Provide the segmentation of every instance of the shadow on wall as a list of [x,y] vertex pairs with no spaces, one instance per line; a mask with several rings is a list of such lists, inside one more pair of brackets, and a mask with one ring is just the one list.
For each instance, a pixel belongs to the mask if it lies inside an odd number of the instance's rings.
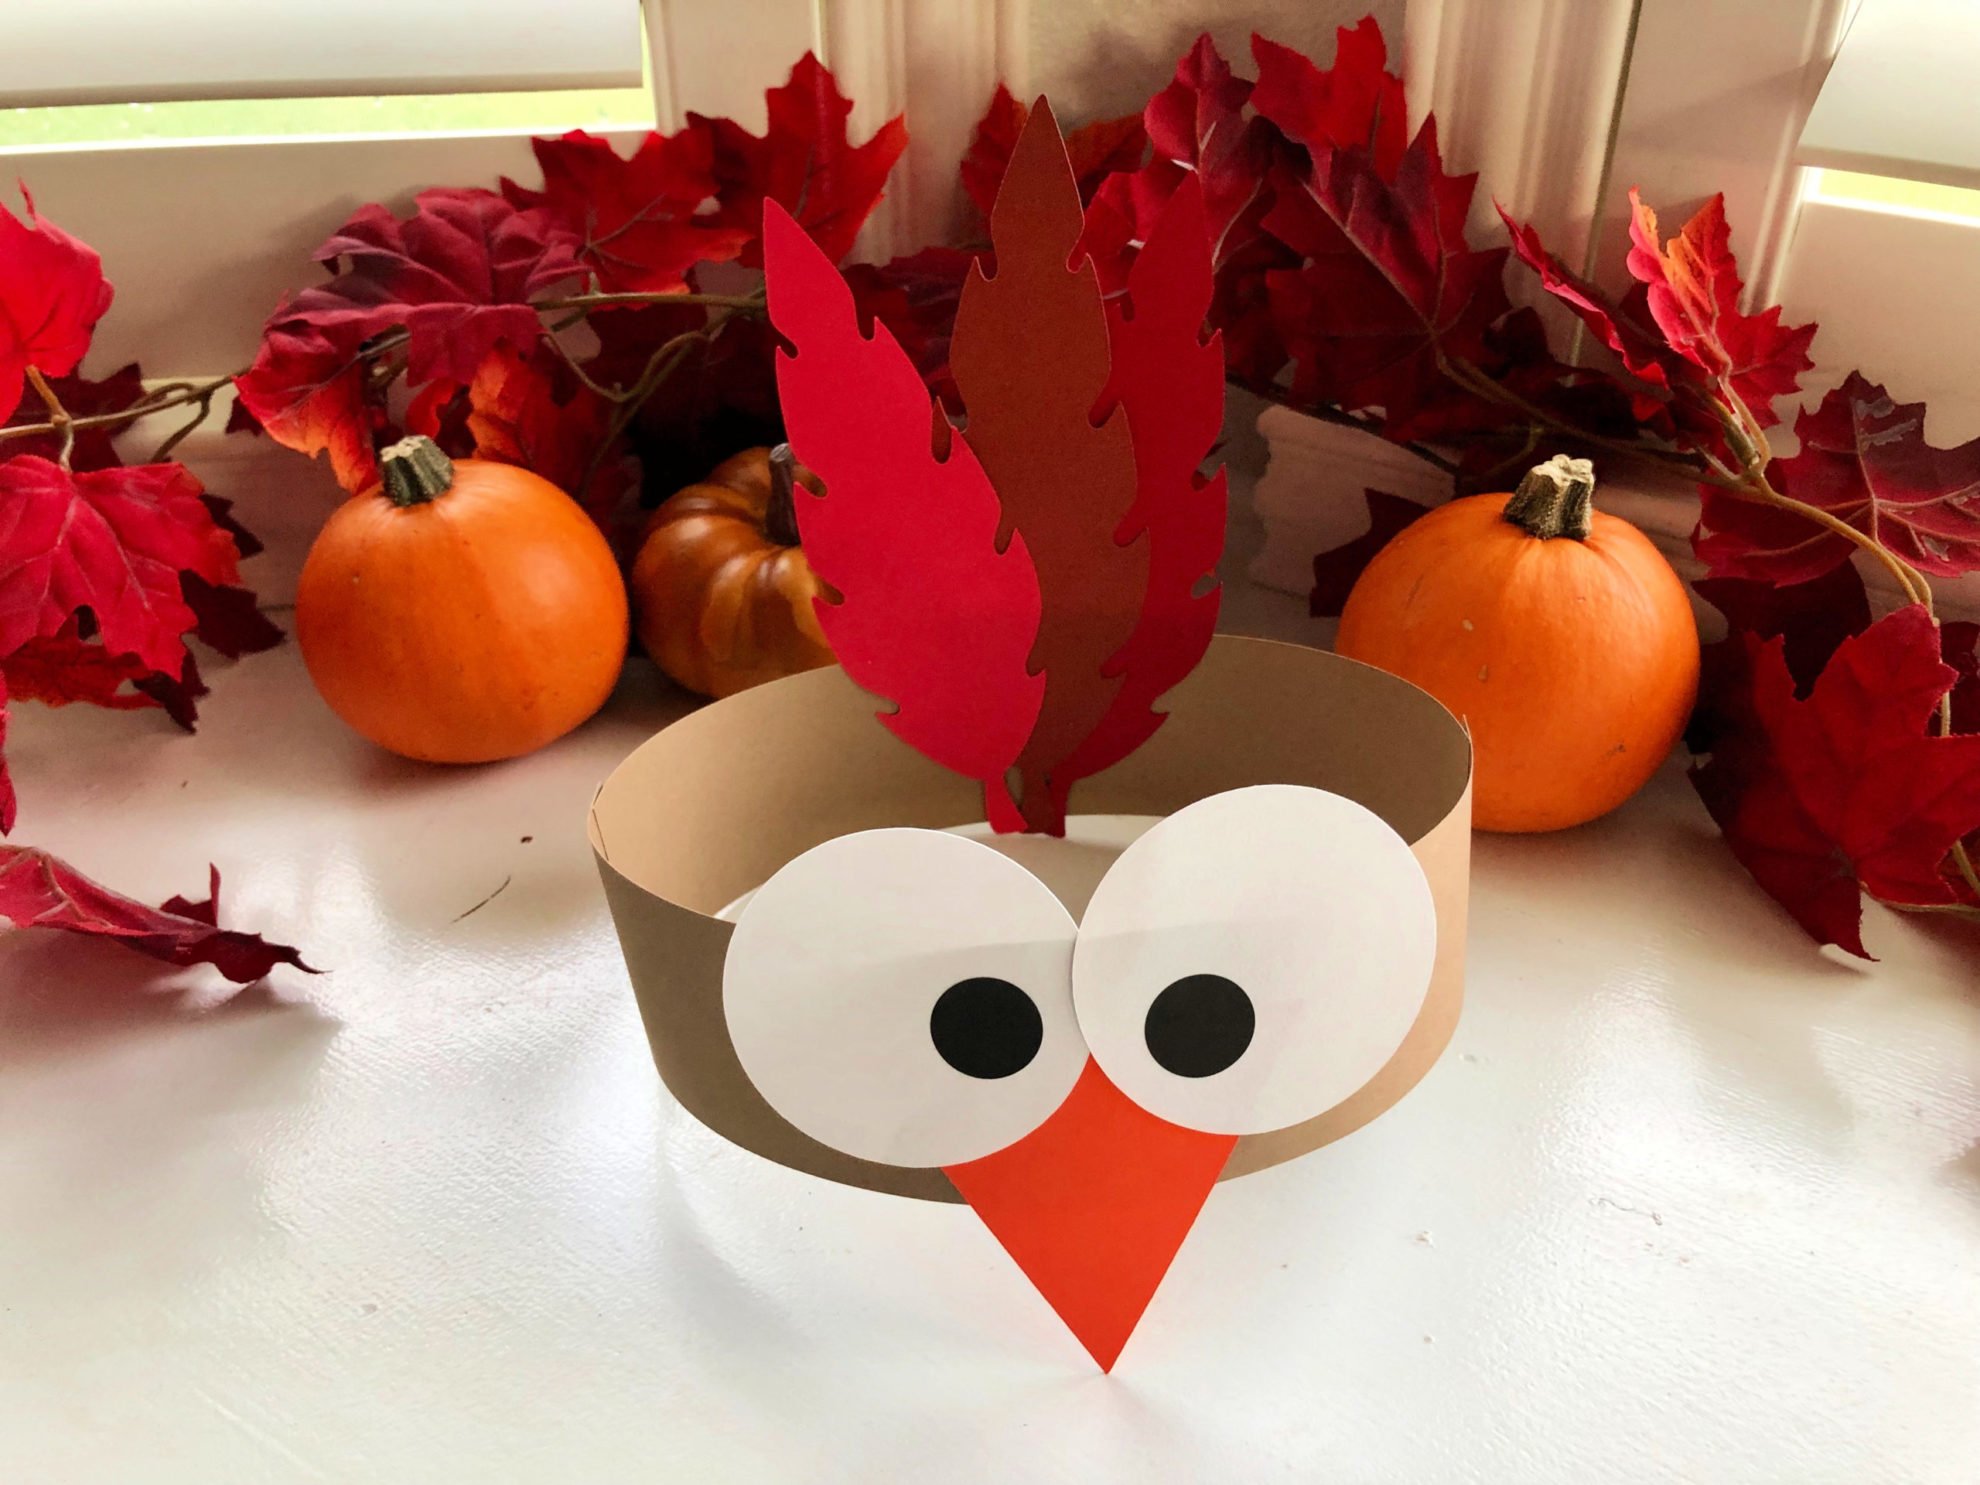
[[1400,65],[1404,0],[1146,0],[1127,8],[1113,0],[1054,0],[1054,4],[1033,7],[1030,19],[1029,94],[1047,93],[1061,119],[1081,122],[1140,111],[1149,96],[1170,81],[1177,60],[1206,28],[1239,75],[1249,74],[1249,38],[1254,31],[1302,51],[1324,66],[1332,60],[1335,30],[1373,14],[1387,39],[1392,68]]

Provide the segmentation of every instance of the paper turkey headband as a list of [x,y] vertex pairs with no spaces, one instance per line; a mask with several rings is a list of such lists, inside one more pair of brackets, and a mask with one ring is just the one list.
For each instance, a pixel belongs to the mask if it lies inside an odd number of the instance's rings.
[[[1465,733],[1434,699],[1399,679],[1317,650],[1213,634],[1225,513],[1224,475],[1198,476],[1222,422],[1222,344],[1201,334],[1212,289],[1204,206],[1194,176],[1182,178],[1113,298],[1078,247],[1082,210],[1057,125],[1041,99],[1023,131],[991,218],[995,268],[972,270],[956,320],[950,365],[968,417],[953,427],[884,326],[863,327],[845,281],[785,212],[766,207],[765,258],[781,400],[793,448],[826,488],[797,498],[802,544],[831,595],[818,614],[842,667],[786,678],[709,706],[658,733],[612,774],[593,801],[589,831],[659,1072],[684,1107],[727,1139],[796,1170],[902,1197],[969,1202],[1103,1367],[1116,1359],[1215,1181],[1280,1163],[1346,1134],[1398,1101],[1442,1052],[1459,1012],[1466,899],[1470,752]],[[1086,813],[1160,818],[1087,886],[1056,894],[1016,860],[1031,836],[1061,834],[1073,783]],[[987,818],[1005,849],[948,832]]]

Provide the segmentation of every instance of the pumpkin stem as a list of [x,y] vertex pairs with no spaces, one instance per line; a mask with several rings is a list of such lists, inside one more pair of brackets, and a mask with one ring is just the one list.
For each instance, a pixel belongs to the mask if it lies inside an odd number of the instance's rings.
[[800,536],[795,515],[794,498],[796,479],[795,457],[788,442],[776,445],[769,454],[770,496],[765,518],[765,531],[769,540],[781,546],[792,547],[800,545]]
[[454,463],[433,440],[422,435],[412,435],[389,446],[379,456],[384,489],[396,507],[404,508],[431,501],[451,488],[454,476]]
[[1562,454],[1530,469],[1503,510],[1505,518],[1539,540],[1564,537],[1586,541],[1592,529],[1592,498],[1595,482],[1591,461]]

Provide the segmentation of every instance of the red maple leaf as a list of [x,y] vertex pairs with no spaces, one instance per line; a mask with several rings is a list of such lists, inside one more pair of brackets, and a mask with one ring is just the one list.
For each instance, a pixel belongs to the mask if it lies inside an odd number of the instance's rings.
[[1733,577],[1701,578],[1694,582],[1695,591],[1724,615],[1732,635],[1747,633],[1763,640],[1779,637],[1785,641],[1784,659],[1800,693],[1804,695],[1841,643],[1869,627],[1871,616],[1866,588],[1853,566],[1842,564],[1817,579],[1787,586]]
[[39,216],[24,186],[25,222],[0,204],[0,422],[10,417],[23,393],[26,369],[32,365],[48,377],[62,376],[76,369],[88,347],[96,323],[109,308],[114,291],[103,277],[99,255]]
[[1980,828],[1980,736],[1933,737],[1928,726],[1958,673],[1942,660],[1938,629],[1921,605],[1899,610],[1841,644],[1804,699],[1799,699],[1779,641],[1743,640],[1749,662],[1745,725],[1691,773],[1694,783],[1739,860],[1814,938],[1867,958],[1860,936],[1860,893],[1903,904],[1938,905],[1958,900],[1942,867],[1954,842]]
[[[1675,357],[1647,315],[1647,292],[1637,301],[1644,313],[1632,314],[1627,300],[1619,304],[1593,283],[1579,277],[1546,248],[1533,226],[1518,223],[1497,201],[1494,206],[1508,230],[1514,253],[1538,275],[1544,289],[1570,308],[1609,349],[1619,355],[1629,373],[1659,389],[1668,389],[1672,382],[1666,365]],[[1646,418],[1657,416],[1665,400],[1662,394],[1639,394],[1638,414]]]
[[363,342],[347,348],[305,320],[267,326],[251,370],[236,379],[236,408],[259,431],[306,455],[328,454],[333,475],[345,490],[356,494],[377,482],[376,435],[387,424],[382,391],[367,375]]
[[229,980],[244,985],[263,978],[283,963],[307,973],[318,973],[303,962],[296,948],[272,943],[257,935],[217,927],[220,881],[217,868],[210,868],[210,896],[199,902],[176,896],[154,909],[100,885],[49,853],[33,847],[0,846],[0,915],[19,928],[54,928],[85,935],[110,938],[134,951],[179,967],[208,963]]
[[1950,695],[1950,731],[1957,733],[1980,733],[1980,625],[1970,621],[1941,622],[1942,658],[1959,676]]
[[[1813,411],[1803,411],[1795,422],[1800,451],[1769,465],[1770,478],[1782,494],[1826,512],[1867,535],[1923,572],[1953,577],[1980,566],[1980,438],[1946,450],[1924,441],[1924,404],[1899,404],[1883,387],[1854,372]],[[1785,585],[1808,581],[1847,560],[1856,548],[1849,539],[1797,513],[1709,486],[1701,486],[1701,515],[1692,546],[1714,576],[1746,577]]]
[[714,149],[712,168],[721,223],[741,231],[749,239],[740,256],[746,267],[764,266],[760,234],[765,201],[774,201],[798,220],[834,262],[848,254],[862,225],[881,197],[885,181],[907,143],[907,130],[899,115],[881,126],[864,145],[849,144],[846,125],[852,105],[839,91],[832,74],[809,52],[797,63],[784,86],[766,91],[768,127],[760,139],[730,120],[688,114],[689,126],[710,130]]
[[338,479],[348,489],[361,489],[376,476],[371,438],[383,414],[366,376],[365,357],[385,337],[405,333],[407,374],[415,386],[439,378],[465,383],[497,344],[531,345],[543,331],[532,301],[579,272],[570,240],[551,231],[537,212],[521,212],[492,191],[434,190],[419,194],[412,216],[402,220],[378,204],[361,208],[315,255],[335,276],[286,300],[269,319],[255,363],[236,383],[241,401],[272,438],[306,453],[329,452]]
[[1003,529],[1021,534],[1036,570],[1044,609],[1030,663],[1045,679],[1044,701],[1017,763],[1018,789],[993,779],[987,792],[988,819],[995,828],[1063,832],[1055,770],[1101,725],[1123,685],[1112,664],[1133,632],[1148,584],[1150,542],[1117,540],[1137,503],[1136,454],[1127,416],[1094,417],[1110,386],[1110,337],[1107,312],[1091,265],[1068,269],[1084,225],[1076,187],[1050,107],[1041,101],[1028,117],[991,216],[995,276],[979,264],[964,286],[951,348],[951,369],[969,415],[969,444],[1003,505]]
[[1120,690],[1092,730],[1050,773],[1056,814],[1063,819],[1071,785],[1118,762],[1151,737],[1166,717],[1155,704],[1196,667],[1212,638],[1222,598],[1213,576],[1224,545],[1227,497],[1225,472],[1221,467],[1207,479],[1198,472],[1222,430],[1224,369],[1219,336],[1204,338],[1202,326],[1213,294],[1210,255],[1201,189],[1189,179],[1174,193],[1130,271],[1127,296],[1108,305],[1112,371],[1105,400],[1117,401],[1129,421],[1138,491],[1136,503],[1114,538],[1117,544],[1144,542],[1148,548],[1146,585],[1135,627],[1103,673],[1122,675]]
[[1512,238],[1513,251],[1539,276],[1543,288],[1573,310],[1639,382],[1629,389],[1635,420],[1647,431],[1729,459],[1717,408],[1723,401],[1720,379],[1743,400],[1763,427],[1778,422],[1775,400],[1797,389],[1799,375],[1812,365],[1806,353],[1816,327],[1783,327],[1778,307],[1750,317],[1736,308],[1740,287],[1720,198],[1715,198],[1690,220],[1667,252],[1657,244],[1654,214],[1637,202],[1630,269],[1641,281],[1618,299],[1575,274],[1545,248],[1536,231],[1498,208]]
[[1659,244],[1657,216],[1632,187],[1631,249],[1626,260],[1629,273],[1647,287],[1647,311],[1671,349],[1701,369],[1712,383],[1726,381],[1763,427],[1778,423],[1774,400],[1797,390],[1800,375],[1814,366],[1807,352],[1816,326],[1784,327],[1778,305],[1752,316],[1737,307],[1742,287],[1732,250],[1722,194],[1712,196],[1667,245]]
[[611,432],[613,405],[581,383],[546,340],[527,358],[503,347],[490,354],[467,388],[467,428],[473,440],[475,457],[518,465],[539,475],[577,499],[609,531],[619,501],[638,480],[620,444],[616,458],[599,452]]
[[513,205],[534,212],[548,226],[547,238],[564,242],[607,292],[666,292],[685,290],[689,271],[702,262],[725,262],[735,258],[755,232],[719,222],[700,208],[715,195],[713,132],[699,121],[670,137],[650,130],[629,158],[621,159],[608,141],[581,130],[531,141],[544,178],[544,189],[535,192],[503,178],[501,192]]
[[53,706],[81,703],[114,710],[163,709],[173,723],[189,733],[196,729],[198,701],[209,693],[193,656],[188,652],[178,673],[150,670],[133,655],[112,653],[98,639],[86,636],[80,614],[53,635],[30,640],[0,662],[0,669],[15,700],[34,700]]
[[827,486],[824,497],[799,496],[795,513],[813,570],[839,597],[817,609],[832,650],[857,684],[894,704],[880,719],[899,737],[944,766],[975,780],[999,780],[1017,757],[1038,713],[1045,683],[1025,666],[1041,616],[1039,580],[1021,533],[999,549],[999,499],[967,438],[939,417],[917,372],[883,325],[862,337],[851,293],[828,260],[786,212],[774,205],[765,211],[766,278],[772,321],[794,350],[777,355],[777,379],[793,449]]
[[185,655],[183,637],[200,618],[185,599],[181,577],[188,572],[218,587],[238,582],[236,546],[202,500],[200,484],[182,465],[162,464],[72,473],[45,459],[29,455],[0,464],[0,654],[8,654],[32,638],[56,634],[79,609],[87,608],[108,650],[135,655],[147,669],[179,674]]
[[402,422],[405,435],[417,434],[433,439],[452,459],[470,458],[474,451],[474,439],[468,428],[469,407],[466,387],[453,382],[435,381],[418,390],[408,399]]
[[1268,274],[1273,309],[1295,359],[1294,397],[1355,408],[1381,407],[1390,421],[1403,422],[1444,384],[1439,357],[1479,358],[1486,330],[1509,308],[1502,281],[1506,250],[1475,251],[1464,238],[1464,222],[1476,176],[1449,177],[1442,168],[1432,121],[1427,119],[1390,180],[1379,173],[1365,149],[1320,148],[1304,178],[1283,171],[1265,228],[1305,257],[1305,267]]
[[1369,564],[1394,536],[1427,512],[1427,508],[1412,500],[1369,488],[1364,490],[1364,499],[1369,515],[1369,530],[1345,544],[1316,555],[1313,562],[1315,582],[1308,607],[1312,616],[1338,618],[1356,581]]
[[552,240],[540,219],[517,210],[493,191],[429,190],[416,197],[413,215],[401,220],[381,205],[364,206],[315,253],[317,260],[338,270],[330,283],[302,291],[270,323],[309,322],[341,344],[354,346],[381,332],[402,328],[408,332],[408,374],[415,385],[436,377],[467,381],[494,345],[534,343],[542,327],[530,303],[578,272],[568,244]]
[[124,688],[152,672],[133,655],[116,653],[81,636],[79,620],[73,618],[54,634],[31,639],[0,661],[0,670],[14,701],[30,700],[53,706],[81,703],[117,710],[154,708],[162,705],[158,698]]
[[1386,46],[1378,24],[1371,15],[1354,27],[1340,27],[1334,67],[1324,70],[1296,51],[1254,35],[1252,49],[1259,76],[1249,99],[1258,114],[1277,126],[1287,137],[1313,151],[1330,148],[1357,148],[1367,151],[1378,174],[1391,179],[1400,166],[1408,140],[1407,117],[1402,79],[1387,70]]
[[[1227,366],[1234,378],[1252,385],[1265,385],[1283,368],[1288,355],[1271,311],[1266,274],[1299,265],[1300,255],[1265,231],[1263,222],[1272,200],[1271,175],[1295,153],[1272,123],[1246,114],[1254,84],[1236,76],[1206,32],[1179,61],[1171,83],[1151,99],[1143,115],[1153,156],[1140,171],[1110,175],[1091,200],[1080,248],[1095,264],[1103,289],[1111,296],[1124,290],[1130,265],[1180,180],[1194,174],[1203,188],[1215,280],[1210,320],[1222,330]],[[1254,51],[1273,45],[1254,37]]]
[[[182,578],[183,596],[196,615],[195,635],[229,658],[273,647],[284,635],[260,610],[254,593],[243,587],[212,584],[191,572]],[[70,415],[81,418],[127,409],[144,397],[140,366],[131,362],[102,380],[92,380],[77,374],[51,379],[51,388]],[[124,467],[113,441],[117,428],[97,427],[78,430],[68,460],[73,469],[84,472]],[[95,672],[53,690],[70,692],[64,699],[95,699],[103,675],[116,668],[135,678],[149,673],[128,656],[100,659],[94,654],[78,659]],[[215,524],[233,539],[238,557],[248,558],[263,550],[260,542],[231,513],[231,502],[207,493],[200,496]],[[51,434],[36,434],[0,445],[10,457],[30,455],[53,461],[60,455],[60,439]],[[17,410],[11,426],[45,421],[45,412],[25,406]],[[122,701],[134,705],[157,704],[123,692]],[[53,661],[46,655],[40,663],[45,670]]]
[[[1000,81],[960,165],[962,187],[981,216],[987,219],[1029,111]],[[1137,170],[1149,143],[1141,114],[1132,114],[1086,124],[1067,135],[1066,144],[1083,204],[1090,201],[1102,182],[1114,172]]]

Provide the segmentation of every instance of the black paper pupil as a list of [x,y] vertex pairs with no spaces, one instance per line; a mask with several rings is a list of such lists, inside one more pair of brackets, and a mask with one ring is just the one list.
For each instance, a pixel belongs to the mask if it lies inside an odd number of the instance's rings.
[[1218,1074],[1236,1063],[1249,1046],[1255,1031],[1255,1011],[1247,994],[1232,980],[1216,974],[1193,974],[1174,981],[1152,1001],[1145,1020],[1144,1037],[1152,1058],[1165,1070],[1180,1077],[1199,1078]]
[[954,983],[937,1000],[930,1015],[930,1034],[936,1050],[951,1067],[968,1076],[985,1080],[1009,1077],[1030,1064],[1043,1044],[1043,1023],[1039,1010],[1025,991],[1010,982],[996,977],[974,977]]

